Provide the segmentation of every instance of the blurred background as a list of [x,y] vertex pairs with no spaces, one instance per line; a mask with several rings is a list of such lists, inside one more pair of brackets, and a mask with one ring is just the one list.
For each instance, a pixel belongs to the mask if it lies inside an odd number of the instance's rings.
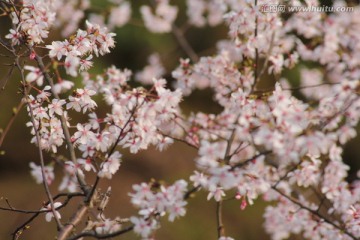
[[[169,184],[180,178],[188,179],[194,168],[194,160],[196,153],[193,149],[181,143],[176,143],[163,152],[159,152],[153,148],[135,155],[131,154],[126,150],[119,150],[123,155],[123,160],[119,171],[111,181],[102,180],[100,187],[105,191],[110,184],[112,188],[112,195],[108,206],[104,213],[106,217],[127,217],[136,213],[136,209],[131,206],[128,194],[133,184],[150,181],[153,176]],[[0,206],[6,206],[5,199],[8,199],[12,206],[19,209],[36,210],[42,208],[42,203],[47,200],[42,185],[37,185],[30,175],[29,162],[39,162],[37,147],[30,143],[31,136],[30,131],[24,124],[29,121],[25,110],[21,108],[0,148]],[[147,63],[147,57],[153,53],[158,52],[167,71],[165,77],[171,85],[171,71],[177,67],[180,58],[187,57],[172,34],[151,34],[142,25],[141,17],[138,11],[140,5],[149,4],[146,0],[131,1],[133,12],[131,23],[115,30],[116,34],[116,48],[109,54],[96,59],[93,67],[90,72],[95,73],[101,73],[104,68],[114,65],[120,68],[128,68],[134,73],[141,70]],[[170,224],[165,218],[156,234],[156,239],[164,240],[203,239],[217,239],[216,220],[216,206],[214,202],[206,200],[206,193],[200,191],[196,196],[188,201],[187,215]],[[226,234],[240,240],[269,239],[262,227],[263,221],[262,215],[265,205],[261,200],[241,211],[240,202],[233,200],[224,203],[223,212]],[[216,51],[215,46],[217,41],[226,37],[228,29],[223,25],[212,28],[189,28],[185,35],[191,45],[200,56],[213,55]],[[19,74],[15,70],[6,85],[5,90],[0,90],[0,128],[4,129],[12,118],[22,97],[18,91],[20,86]],[[217,113],[222,110],[212,99],[211,91],[206,89],[202,91],[196,91],[182,102],[183,111],[187,114],[194,112]],[[44,216],[39,216],[22,235],[20,239],[54,239],[56,226],[54,222],[46,223]],[[13,231],[31,216],[24,214],[0,211],[0,239],[10,239]],[[344,153],[344,159],[351,167],[349,179],[353,178],[360,165],[358,160],[360,139],[358,136],[346,146]],[[72,201],[66,209],[61,211],[63,223],[69,218],[76,208],[81,199],[77,199]],[[0,55],[0,77],[5,76],[8,72],[12,59]],[[184,1],[171,1],[180,7],[180,14],[176,23],[180,28],[186,21]],[[299,69],[301,65],[290,71],[286,71],[282,74],[293,81],[295,85],[299,83]],[[4,17],[0,17],[0,36],[6,35],[10,26],[9,20]],[[52,193],[57,193],[57,189],[61,180],[61,169],[54,167],[58,177],[51,186]],[[91,1],[97,9],[106,9],[107,4],[104,0]],[[47,41],[48,44],[53,40],[62,40],[59,31],[55,30]],[[131,232],[115,239],[140,239]],[[96,111],[99,115],[104,114],[104,106],[100,105]],[[46,155],[47,162],[51,161],[51,156]],[[0,54],[7,53],[0,47]],[[74,79],[78,86],[81,79]],[[139,83],[131,82],[134,87]],[[301,239],[294,236],[290,239]],[[267,80],[272,84],[272,79]]]

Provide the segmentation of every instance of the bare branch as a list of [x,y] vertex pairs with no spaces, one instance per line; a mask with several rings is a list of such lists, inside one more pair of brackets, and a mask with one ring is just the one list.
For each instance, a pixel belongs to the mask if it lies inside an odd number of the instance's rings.
[[70,240],[75,240],[84,237],[90,237],[98,239],[107,239],[113,237],[119,236],[126,233],[131,231],[134,229],[134,225],[131,225],[121,230],[108,234],[98,234],[94,231],[88,232],[84,232],[69,238],[67,239]]
[[6,85],[7,85],[7,83],[11,76],[15,67],[15,66],[16,65],[12,64],[8,72],[3,78],[1,81],[2,82],[4,82],[1,87],[1,90],[4,90]]
[[[172,26],[171,30],[177,41],[180,46],[188,56],[191,60],[194,63],[199,61],[199,57],[189,43],[185,37],[182,29],[178,27],[174,24],[172,24]],[[150,2],[154,8],[157,4],[158,3],[154,0],[150,0]],[[187,24],[186,24],[184,29],[188,28],[187,27]]]
[[195,52],[189,43],[184,36],[183,32],[174,24],[172,26],[172,32],[174,35],[179,44],[185,52],[188,55],[192,62],[194,62],[194,63],[199,61],[199,57]]
[[[20,111],[24,105],[24,101],[22,100],[21,99],[18,105],[17,104],[16,110],[9,121],[1,135],[0,140],[0,147],[1,147],[4,141],[6,136],[10,129],[13,123],[18,115]],[[25,90],[25,91],[29,92],[30,88],[29,88]]]
[[[251,91],[252,93],[255,88],[257,84],[258,77],[258,73],[259,55],[258,49],[259,48],[255,47],[255,55],[254,72],[254,83],[252,84]],[[256,12],[255,21],[255,25],[254,34],[255,40],[258,34],[258,17]],[[255,0],[254,8],[255,7],[256,9],[257,5],[257,0]]]
[[80,223],[83,218],[86,214],[88,210],[89,206],[85,205],[81,206],[80,206],[70,221],[62,230],[59,234],[57,239],[59,240],[63,240],[67,239],[67,238],[75,227],[76,227],[76,225]]
[[200,148],[190,143],[184,139],[179,138],[171,136],[167,134],[161,132],[159,133],[166,137],[173,139],[175,141],[181,142],[197,150]]
[[0,45],[6,49],[8,51],[12,53],[13,52],[9,45],[0,37]]
[[[9,207],[8,208],[4,207],[0,207],[0,210],[7,211],[18,212],[16,213],[30,214],[37,213],[37,214],[50,212],[53,210],[45,210],[47,209],[41,210],[27,210],[19,209],[12,207],[7,199],[6,200],[6,201]],[[67,193],[65,194],[59,194],[53,198],[54,200],[60,197],[61,196],[67,196],[67,199],[58,207],[54,209],[57,210],[64,208],[68,203],[71,198],[77,196],[83,196],[83,194],[81,193]],[[45,204],[45,205],[49,204],[49,201]]]
[[[38,149],[40,160],[41,170],[44,188],[47,196],[49,200],[52,212],[53,212],[54,218],[56,222],[58,230],[62,229],[62,225],[57,214],[55,209],[54,204],[53,198],[48,185],[44,168],[45,168],[44,159],[42,150],[41,139],[40,135],[37,129],[36,128],[35,118],[31,104],[28,102],[27,103],[29,110],[31,122],[34,128],[36,139],[38,145]],[[19,60],[19,56],[17,56],[15,51],[13,48],[13,53],[16,58],[15,59],[16,67],[18,68],[24,87],[24,95],[27,102],[29,98],[26,87],[26,81],[24,75],[24,70],[21,65]]]
[[[67,122],[65,117],[63,114],[60,118],[61,124],[64,132],[65,138],[66,143],[70,154],[71,161],[76,165],[77,165],[77,160],[74,147],[72,143],[71,138],[70,132],[66,122]],[[46,70],[46,69],[41,57],[39,56],[31,46],[28,46],[28,47],[30,51],[35,53],[35,59],[40,69],[43,74],[45,79],[49,84],[51,86],[51,90],[54,96],[59,99],[58,93],[54,92],[54,84],[52,79]],[[82,189],[84,193],[88,193],[89,191],[88,187],[84,179],[80,176],[78,172],[76,172],[76,176],[81,188]]]
[[275,32],[273,32],[271,38],[268,51],[266,57],[265,61],[261,70],[260,71],[259,75],[258,75],[256,80],[255,78],[255,82],[259,82],[258,81],[264,73],[267,68],[272,49],[274,44]]
[[225,231],[223,222],[222,217],[222,200],[218,201],[220,202],[217,202],[216,212],[217,220],[217,226],[218,238],[219,238],[225,235]]
[[231,167],[230,171],[232,171],[236,169],[237,168],[245,166],[245,165],[261,156],[270,154],[271,153],[273,152],[269,150],[267,151],[261,152],[258,154],[246,160],[236,164]]
[[279,194],[287,199],[293,203],[297,205],[302,209],[306,210],[312,214],[313,215],[323,220],[327,223],[331,225],[337,229],[341,232],[345,233],[347,235],[351,238],[355,240],[358,239],[351,233],[344,228],[343,228],[336,224],[332,221],[328,219],[317,211],[318,210],[314,210],[304,205],[298,200],[292,197],[287,195],[280,190],[278,189],[274,186],[272,186],[272,189],[279,193]]
[[[30,224],[34,219],[38,217],[41,212],[37,212],[21,225],[12,233],[13,239],[14,240],[18,239],[22,232],[27,229],[28,224]],[[80,196],[84,196],[84,194],[82,193],[60,193],[60,194],[55,195],[53,199],[55,200],[61,197],[66,196],[67,198],[62,204],[62,205],[55,209],[60,209],[66,206],[70,201],[73,197]],[[49,204],[49,202],[48,200],[45,204],[45,205]]]

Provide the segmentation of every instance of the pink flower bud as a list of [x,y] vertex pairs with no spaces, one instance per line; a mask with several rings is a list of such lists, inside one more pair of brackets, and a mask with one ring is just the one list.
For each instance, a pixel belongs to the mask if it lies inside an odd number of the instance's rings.
[[246,198],[244,197],[241,203],[240,209],[243,210],[247,207],[247,205]]
[[30,59],[33,60],[35,59],[36,55],[36,54],[33,50],[30,55]]

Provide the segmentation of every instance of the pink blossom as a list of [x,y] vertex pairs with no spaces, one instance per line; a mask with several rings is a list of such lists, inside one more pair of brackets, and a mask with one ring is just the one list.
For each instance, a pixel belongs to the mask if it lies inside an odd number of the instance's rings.
[[84,126],[81,124],[77,124],[77,126],[76,126],[78,131],[76,132],[75,133],[73,137],[74,140],[82,144],[86,144],[86,143],[91,141],[95,138],[95,134],[89,129],[91,129],[91,125],[88,124]]
[[104,162],[100,165],[100,171],[98,172],[98,176],[101,177],[105,177],[109,179],[111,179],[113,175],[117,172],[120,166],[120,163],[122,155],[118,152],[116,151]]
[[17,45],[20,44],[20,40],[22,36],[21,35],[20,33],[13,29],[10,29],[10,33],[4,37],[7,39],[10,39],[11,40],[11,44],[13,45]]
[[148,6],[142,6],[140,9],[145,25],[149,31],[156,33],[161,33],[170,32],[172,27],[171,24],[175,21],[177,14],[178,10],[177,7],[169,5],[169,0],[162,0],[157,4],[154,15],[151,11],[151,8]]
[[36,81],[36,82],[38,86],[42,86],[43,84],[44,77],[42,72],[41,72],[39,68],[37,68],[30,66],[26,66],[23,68],[31,72],[29,72],[26,77],[26,81],[30,83]]
[[51,105],[50,103],[48,107],[49,111],[49,115],[51,116],[55,115],[53,114],[55,113],[61,116],[63,113],[62,104],[63,106],[66,102],[65,100],[53,99]]
[[[50,222],[54,216],[54,214],[51,209],[51,205],[49,204],[44,208],[39,209],[42,211],[43,210],[47,210],[49,211],[45,214],[45,218],[47,222]],[[55,209],[63,205],[62,204],[61,202],[60,202],[54,202],[54,207]],[[59,219],[61,219],[61,216],[59,212],[57,211],[55,211],[56,217]]]
[[[37,184],[39,184],[43,182],[43,177],[41,169],[41,166],[39,166],[32,162],[29,163],[31,164],[29,164],[32,170],[31,169],[31,174],[34,178],[35,179]],[[48,185],[50,185],[53,181],[55,177],[54,170],[53,166],[48,165],[50,166],[44,166],[45,177]]]

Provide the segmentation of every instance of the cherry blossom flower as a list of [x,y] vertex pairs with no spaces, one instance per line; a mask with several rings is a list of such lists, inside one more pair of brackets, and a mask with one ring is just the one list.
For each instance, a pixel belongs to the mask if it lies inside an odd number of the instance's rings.
[[92,162],[90,158],[86,158],[88,159],[78,159],[77,162],[83,167],[85,171],[91,171],[91,170],[95,172],[96,172],[96,170],[94,166],[93,167]]
[[148,238],[151,233],[151,232],[157,228],[157,224],[156,224],[155,220],[146,220],[142,218],[132,217],[131,216],[130,220],[134,225],[134,232],[140,235],[141,235],[142,238]]
[[[45,214],[45,218],[47,222],[50,222],[54,216],[54,214],[51,209],[51,205],[49,204],[45,207],[40,209],[41,211],[46,210],[50,211]],[[54,202],[54,207],[55,209],[63,205],[62,204],[61,202],[60,202]],[[61,219],[61,216],[59,212],[57,211],[55,211],[56,217],[59,219]]]
[[120,163],[122,155],[118,152],[117,151],[115,152],[107,158],[107,160],[100,165],[100,171],[98,172],[98,176],[101,177],[105,177],[109,179],[111,179],[113,175],[117,172],[120,166]]
[[86,144],[88,142],[92,141],[95,137],[95,133],[94,133],[89,129],[91,129],[91,125],[88,124],[84,126],[81,124],[77,124],[77,130],[79,131],[75,132],[75,133],[73,137],[74,140],[82,144]]
[[77,70],[80,64],[80,58],[77,57],[77,56],[69,54],[65,59],[64,65],[67,73],[68,74],[74,77],[78,76],[77,75]]
[[11,40],[11,44],[13,45],[17,45],[20,44],[20,41],[22,37],[20,33],[13,29],[10,29],[10,33],[4,37],[7,39],[10,39]]
[[160,56],[157,54],[153,54],[148,57],[148,61],[149,65],[144,68],[141,72],[136,73],[135,78],[135,79],[143,84],[152,84],[153,82],[153,78],[160,78],[165,72],[165,70],[161,63]]
[[113,29],[115,27],[121,27],[126,24],[129,20],[131,16],[131,7],[129,2],[121,0],[122,1],[118,1],[118,5],[114,7],[111,8],[110,13],[108,19],[108,25],[109,29]]
[[169,0],[162,0],[157,2],[156,8],[155,10],[155,14],[151,13],[151,8],[148,6],[142,6],[140,9],[146,28],[150,31],[156,33],[161,33],[170,32],[172,27],[171,24],[175,21],[177,14],[178,10],[177,7],[169,5]]
[[41,72],[39,68],[37,68],[30,66],[26,66],[23,68],[31,72],[29,72],[26,77],[26,81],[30,83],[36,81],[36,82],[38,86],[42,86],[43,84],[44,77],[42,72]]
[[188,18],[189,16],[190,23],[198,27],[202,27],[207,23],[211,26],[215,26],[219,24],[223,21],[223,16],[227,10],[227,7],[225,2],[218,1],[214,0],[209,1],[199,0],[187,0],[187,8],[188,6],[187,12]]
[[[43,178],[41,168],[41,166],[39,166],[32,162],[29,163],[31,170],[31,174],[34,178],[35,179],[37,184],[41,184],[43,182]],[[44,167],[45,177],[48,185],[50,185],[53,181],[55,177],[54,170],[53,166],[49,165]]]
[[115,232],[121,229],[121,224],[119,224],[119,220],[117,219],[112,220],[110,219],[106,219],[101,221],[93,223],[94,226],[95,224],[95,232],[98,234],[107,234]]
[[223,192],[222,188],[214,186],[215,185],[211,185],[209,191],[209,193],[207,197],[207,200],[210,200],[213,196],[216,202],[217,201],[221,201],[222,197],[224,197],[226,195],[224,191]]
[[57,99],[53,99],[51,104],[48,105],[49,113],[50,116],[53,116],[54,114],[55,113],[60,116],[62,116],[63,112],[62,105],[63,105],[67,102],[65,100],[61,99],[62,100]]
[[74,86],[74,83],[73,82],[61,79],[61,81],[55,84],[52,90],[57,94],[64,92],[70,89]]
[[49,45],[45,46],[49,49],[50,49],[49,54],[50,57],[56,57],[58,61],[59,60],[64,56],[66,56],[68,53],[68,49],[69,41],[68,43],[66,39],[65,42],[57,41],[53,41],[51,45]]
[[207,184],[207,180],[208,180],[206,176],[205,177],[203,173],[198,173],[200,172],[196,171],[193,173],[195,174],[190,177],[190,180],[195,183],[194,184],[195,187],[200,186],[206,186]]
[[95,101],[91,99],[91,96],[95,95],[95,91],[85,88],[83,89],[78,89],[74,92],[76,93],[75,96],[69,96],[69,101],[66,105],[66,108],[69,109],[73,109],[78,112],[80,112],[82,108],[84,114],[87,110],[93,110],[97,105]]

